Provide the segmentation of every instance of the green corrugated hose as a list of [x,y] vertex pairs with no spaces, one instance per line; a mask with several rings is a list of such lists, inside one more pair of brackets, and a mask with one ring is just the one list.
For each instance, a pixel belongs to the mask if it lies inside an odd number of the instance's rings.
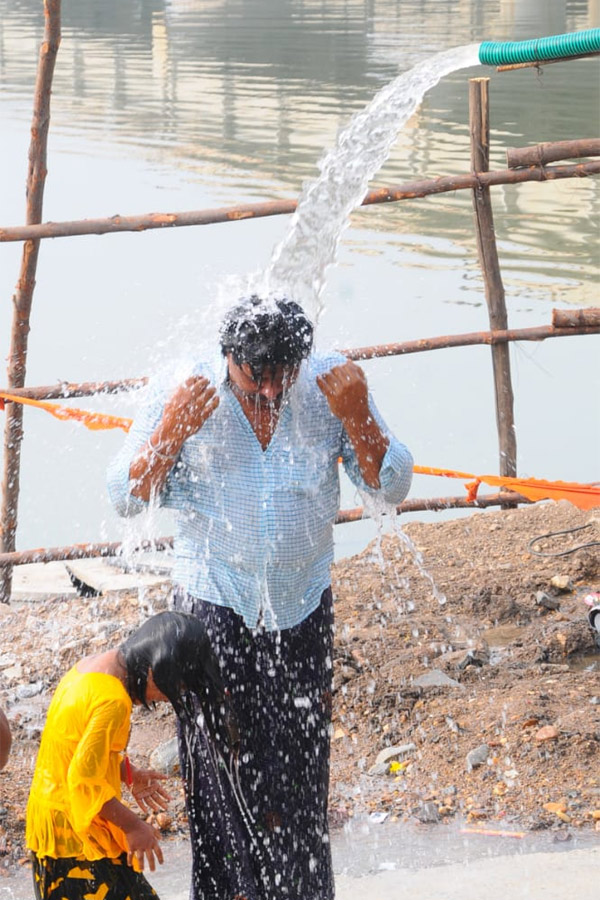
[[481,64],[494,66],[554,59],[567,58],[584,54],[600,52],[600,28],[595,28],[582,31],[516,42],[484,42],[480,45],[479,58]]

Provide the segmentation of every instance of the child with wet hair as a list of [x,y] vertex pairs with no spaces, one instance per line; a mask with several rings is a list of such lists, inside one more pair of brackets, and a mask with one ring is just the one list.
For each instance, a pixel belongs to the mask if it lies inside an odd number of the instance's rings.
[[85,900],[92,897],[104,900],[147,900],[158,896],[142,873],[146,863],[152,871],[163,859],[156,830],[121,801],[121,781],[126,783],[144,815],[165,809],[170,798],[162,784],[166,776],[152,770],[135,768],[125,754],[129,737],[132,706],[169,701],[180,718],[197,715],[199,709],[216,739],[225,702],[219,668],[201,623],[195,616],[170,610],[151,617],[119,647],[82,659],[60,680],[50,704],[39,751],[27,809],[26,842],[32,853],[35,900]]
[[8,760],[12,741],[10,727],[7,719],[1,708],[0,710],[0,771],[4,768]]

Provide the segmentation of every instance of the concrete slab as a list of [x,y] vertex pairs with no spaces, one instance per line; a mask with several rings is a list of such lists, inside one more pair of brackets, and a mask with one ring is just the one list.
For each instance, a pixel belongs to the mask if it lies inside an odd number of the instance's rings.
[[141,556],[125,571],[121,560],[88,559],[34,563],[15,567],[13,571],[13,581],[11,599],[16,602],[31,602],[49,599],[58,596],[75,596],[77,591],[71,580],[69,572],[73,573],[78,580],[91,587],[99,593],[110,591],[133,590],[139,587],[148,587],[163,584],[169,581],[172,568],[171,559],[160,559],[157,555],[149,560]]
[[56,562],[28,564],[14,567],[13,574],[11,600],[20,601],[49,599],[58,595],[76,595],[76,590],[70,579],[64,563]]
[[169,580],[169,575],[162,573],[153,573],[149,571],[125,571],[120,567],[101,559],[82,559],[80,560],[71,560],[65,563],[66,570],[72,572],[75,577],[84,584],[90,586],[99,593],[105,593],[109,591],[132,590],[142,586],[148,587],[164,583]]

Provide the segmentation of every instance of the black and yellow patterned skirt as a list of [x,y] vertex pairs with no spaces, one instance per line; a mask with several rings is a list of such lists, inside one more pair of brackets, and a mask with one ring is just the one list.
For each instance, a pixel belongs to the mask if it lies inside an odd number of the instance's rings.
[[124,854],[116,859],[104,858],[92,861],[73,858],[55,858],[45,857],[40,859],[33,855],[32,861],[35,900],[157,900],[158,896],[143,874],[135,871],[127,863],[127,858]]

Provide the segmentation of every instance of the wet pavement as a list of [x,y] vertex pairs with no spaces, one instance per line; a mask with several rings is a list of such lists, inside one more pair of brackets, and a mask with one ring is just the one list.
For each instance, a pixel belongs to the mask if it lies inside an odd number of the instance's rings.
[[[364,821],[334,835],[332,841],[336,879],[336,900],[481,900],[564,900],[567,896],[579,900],[597,900],[600,866],[600,834],[591,833],[571,834],[565,831],[529,833],[519,837],[464,833],[460,826],[423,826],[389,823],[377,825]],[[165,866],[149,877],[163,900],[188,900],[190,846],[186,840],[165,843]],[[30,875],[22,869],[11,878],[0,878],[0,900],[31,900]]]

